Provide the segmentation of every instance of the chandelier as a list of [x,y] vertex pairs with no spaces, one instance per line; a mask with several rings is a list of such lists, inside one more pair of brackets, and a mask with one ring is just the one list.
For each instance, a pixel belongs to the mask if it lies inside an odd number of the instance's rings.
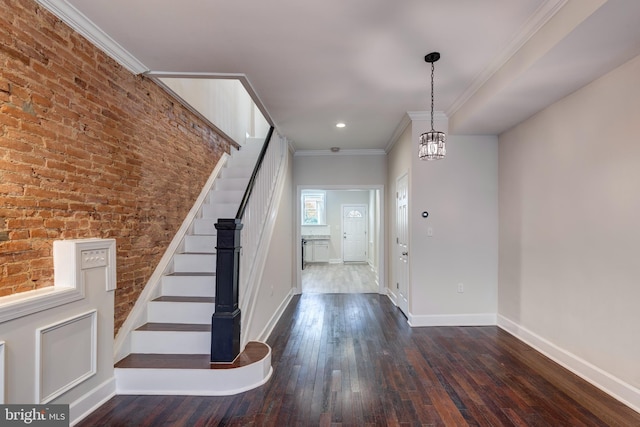
[[425,61],[431,64],[431,130],[420,135],[419,142],[419,158],[422,160],[435,160],[444,158],[446,154],[446,143],[445,145],[446,136],[444,132],[434,131],[434,63],[440,59],[440,52],[432,52],[425,56]]

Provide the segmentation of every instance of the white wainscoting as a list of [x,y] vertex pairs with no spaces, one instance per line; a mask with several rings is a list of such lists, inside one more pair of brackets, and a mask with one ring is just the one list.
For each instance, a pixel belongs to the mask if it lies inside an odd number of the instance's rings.
[[96,374],[97,370],[97,310],[93,310],[36,330],[36,374],[35,379],[36,403],[47,403]]

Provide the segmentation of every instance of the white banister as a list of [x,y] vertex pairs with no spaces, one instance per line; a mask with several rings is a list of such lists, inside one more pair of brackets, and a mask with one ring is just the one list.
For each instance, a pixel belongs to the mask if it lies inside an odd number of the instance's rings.
[[257,284],[260,278],[266,259],[268,245],[277,210],[276,191],[278,180],[282,178],[282,172],[285,168],[287,148],[286,140],[278,135],[274,134],[267,150],[261,167],[257,175],[254,187],[246,207],[242,221],[241,242],[242,248],[241,253],[239,279],[239,303],[243,316],[241,336],[242,347],[253,337],[247,337],[245,332],[249,330],[257,294],[259,290]]

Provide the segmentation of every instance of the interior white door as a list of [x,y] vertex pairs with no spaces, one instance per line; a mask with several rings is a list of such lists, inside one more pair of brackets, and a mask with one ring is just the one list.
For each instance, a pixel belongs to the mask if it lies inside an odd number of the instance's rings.
[[343,262],[363,262],[367,260],[367,248],[368,244],[367,229],[368,218],[366,205],[343,205],[342,225],[343,229]]
[[409,236],[408,223],[408,175],[406,174],[398,178],[396,185],[397,202],[396,211],[396,280],[397,302],[398,306],[404,314],[408,316],[408,292],[409,274],[408,255],[409,247],[408,240]]

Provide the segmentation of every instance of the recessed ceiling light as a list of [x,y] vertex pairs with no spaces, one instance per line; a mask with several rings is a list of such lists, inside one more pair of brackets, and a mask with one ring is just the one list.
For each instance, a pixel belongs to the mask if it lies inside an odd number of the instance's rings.
[[341,128],[343,128],[347,125],[345,124],[346,123],[340,122],[336,124],[336,127]]

